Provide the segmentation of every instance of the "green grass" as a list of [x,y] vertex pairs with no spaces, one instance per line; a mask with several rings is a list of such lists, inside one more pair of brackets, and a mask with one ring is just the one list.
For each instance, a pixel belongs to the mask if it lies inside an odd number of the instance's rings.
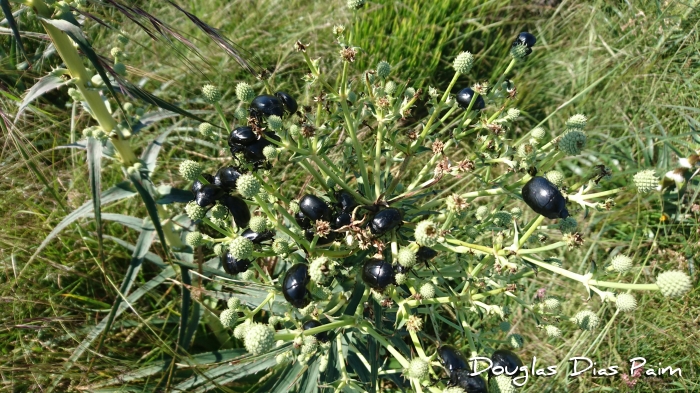
[[[562,161],[558,168],[571,179],[601,162],[614,170],[612,185],[630,186],[630,177],[640,169],[655,168],[660,176],[697,149],[699,70],[698,13],[679,2],[662,9],[656,2],[635,2],[632,8],[624,2],[563,2],[553,7],[504,1],[371,2],[354,26],[343,1],[234,2],[194,0],[180,4],[223,32],[264,63],[277,66],[277,86],[292,91],[303,91],[304,60],[292,49],[296,39],[310,44],[311,57],[332,58],[323,67],[336,68],[340,63],[331,30],[335,24],[346,24],[362,49],[355,67],[363,71],[384,58],[396,66],[397,74],[412,78],[418,86],[446,86],[452,73],[448,66],[460,50],[471,50],[478,56],[474,74],[459,81],[462,85],[492,79],[505,67],[508,44],[519,31],[527,29],[539,37],[534,55],[512,74],[518,90],[517,106],[524,113],[512,137],[516,140],[545,119],[543,126],[554,136],[560,133],[568,116],[579,112],[589,116],[587,151],[577,159]],[[88,331],[108,313],[131,257],[130,252],[105,239],[105,264],[98,258],[94,223],[84,219],[65,230],[30,265],[26,264],[36,247],[67,212],[90,198],[84,154],[52,149],[70,141],[70,112],[44,101],[19,121],[14,139],[2,134],[0,201],[1,316],[0,345],[2,392],[43,391],[58,374]],[[697,322],[700,299],[697,287],[682,301],[669,301],[656,293],[637,296],[639,308],[635,313],[616,315],[610,328],[583,335],[572,327],[561,340],[547,340],[527,311],[514,307],[511,332],[525,336],[523,360],[537,356],[540,364],[559,364],[571,356],[589,356],[600,365],[623,365],[634,356],[683,368],[683,378],[643,378],[634,389],[628,389],[619,378],[530,378],[526,392],[663,391],[700,392],[700,352]],[[581,250],[561,254],[566,268],[583,274],[593,261],[602,269],[611,251],[629,253],[642,268],[639,282],[650,282],[661,270],[697,268],[699,215],[688,210],[697,200],[698,182],[692,181],[680,202],[676,193],[618,199],[614,210],[576,216],[587,240]],[[98,355],[95,343],[62,378],[57,391],[118,377],[129,371],[157,363],[176,346],[180,307],[180,286],[167,280],[134,304],[138,315],[128,310],[117,320]],[[204,55],[204,60],[185,52],[191,67],[162,43],[152,43],[130,23],[123,26],[134,38],[127,48],[132,78],[149,77],[146,88],[159,90],[161,97],[198,108],[191,100],[203,83],[215,83],[224,89],[227,104],[238,80],[252,81],[235,62],[197,32],[168,5],[149,3],[147,10],[192,36]],[[520,282],[523,298],[532,298],[539,287],[566,299],[563,315],[572,315],[586,306],[584,289],[548,273]],[[2,38],[1,74],[10,91],[0,97],[0,110],[13,115],[16,108],[11,96],[18,96],[40,73],[11,71],[20,60],[6,37]],[[183,184],[176,174],[179,161],[195,150],[202,154],[219,154],[179,140],[168,145],[155,184]],[[190,353],[201,353],[225,347],[241,348],[240,341],[217,342],[211,323],[199,325]],[[116,35],[112,30],[90,28],[89,33],[100,53],[107,54]],[[107,212],[147,216],[142,204],[135,198],[112,205]],[[134,244],[139,234],[111,222],[105,225],[104,233]],[[103,170],[103,185],[112,185],[124,179],[120,169],[113,163]],[[257,377],[220,387],[219,391],[253,391]],[[136,281],[137,288],[155,276],[159,271],[147,262]],[[167,120],[136,138],[144,141],[181,120]],[[601,307],[597,298],[591,304],[605,322],[613,319],[614,306]],[[152,375],[146,382],[165,386],[166,373]],[[46,189],[31,165],[48,179],[52,192]],[[81,111],[77,131],[90,122],[86,114]],[[14,141],[30,152],[31,160],[23,159]],[[307,180],[299,174],[285,175],[299,185]],[[156,245],[150,250],[162,257],[162,249]],[[316,92],[307,90],[304,103]],[[669,219],[659,221],[665,211]]]

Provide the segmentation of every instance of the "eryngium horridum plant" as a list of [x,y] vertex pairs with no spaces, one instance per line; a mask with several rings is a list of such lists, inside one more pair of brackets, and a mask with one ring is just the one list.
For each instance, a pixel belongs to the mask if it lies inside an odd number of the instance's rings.
[[[524,338],[514,333],[502,340],[490,324],[506,325],[511,312],[504,299],[511,298],[532,312],[544,335],[557,339],[569,329],[594,330],[602,324],[596,312],[586,309],[569,318],[560,315],[561,299],[542,296],[534,303],[519,294],[522,280],[538,274],[556,273],[580,284],[587,293],[614,304],[621,313],[635,310],[636,301],[630,290],[659,290],[666,296],[681,296],[691,288],[688,275],[674,270],[659,275],[655,284],[631,284],[604,280],[611,272],[619,278],[635,269],[633,259],[621,254],[610,259],[608,268],[582,275],[565,269],[570,263],[553,258],[561,248],[578,248],[586,241],[578,228],[588,209],[610,210],[620,189],[605,189],[605,180],[614,175],[610,169],[599,165],[575,184],[565,184],[564,176],[553,168],[558,161],[581,153],[586,143],[586,116],[580,114],[569,117],[564,131],[550,132],[538,125],[515,143],[505,137],[521,115],[512,105],[518,89],[509,76],[532,52],[537,38],[526,32],[520,33],[509,48],[512,59],[498,80],[458,87],[460,76],[469,74],[475,60],[470,52],[462,52],[453,60],[454,78],[445,88],[415,89],[392,72],[391,65],[382,61],[372,70],[354,73],[352,65],[359,51],[343,36],[343,26],[334,27],[343,69],[338,77],[322,73],[322,59],[311,59],[308,46],[299,41],[295,47],[310,68],[304,79],[309,97],[275,89],[272,80],[265,82],[259,95],[244,81],[234,87],[239,104],[232,117],[221,111],[219,90],[210,84],[203,88],[204,98],[218,109],[220,124],[200,124],[201,136],[214,138],[217,127],[227,130],[231,163],[220,168],[205,161],[183,161],[180,174],[192,184],[193,199],[184,210],[201,229],[187,234],[187,242],[194,247],[204,246],[220,257],[222,271],[239,278],[218,280],[227,290],[227,307],[220,312],[221,323],[245,346],[253,363],[273,358],[290,378],[272,381],[269,386],[294,383],[300,375],[304,384],[324,383],[337,389],[362,391],[384,379],[416,391],[482,392],[507,391],[523,384],[518,375],[474,374],[465,358],[489,355],[492,365],[512,369],[523,365],[517,354],[500,346],[522,349]],[[300,188],[279,169],[286,165],[306,172],[310,180]],[[634,178],[640,189],[659,182],[640,175]],[[415,119],[413,111],[427,110],[425,118]]]

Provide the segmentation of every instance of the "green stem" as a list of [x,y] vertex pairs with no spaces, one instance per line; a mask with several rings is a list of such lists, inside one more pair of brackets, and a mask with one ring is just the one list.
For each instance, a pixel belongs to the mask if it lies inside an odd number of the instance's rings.
[[219,117],[225,128],[227,133],[227,138],[230,133],[231,133],[231,129],[229,124],[224,114],[220,104],[218,102],[214,104]]
[[366,195],[369,195],[369,178],[364,159],[362,148],[357,137],[356,129],[356,125],[352,118],[347,102],[342,95],[340,98],[340,103],[343,110],[343,114],[346,125],[346,129],[351,139],[353,147],[357,156],[358,163],[363,183],[363,189]]
[[384,135],[384,124],[381,110],[380,109],[379,114],[378,122],[379,122],[377,131],[374,161],[374,196],[376,200],[381,194],[381,158],[382,154],[381,152]]
[[410,364],[408,360],[399,352],[381,335],[372,328],[369,324],[365,322],[360,326],[360,330],[365,331],[363,332],[370,334],[374,338],[388,350],[399,362],[404,368],[408,368]]
[[[343,327],[350,327],[355,325],[355,318],[346,316],[336,321],[316,327],[306,330],[304,330],[300,333],[307,336],[313,335],[335,329]],[[297,337],[299,334],[298,332],[294,333],[276,333],[274,336],[275,340],[291,340]]]
[[407,300],[404,304],[408,307],[412,308],[423,305],[435,304],[458,303],[473,300],[477,300],[485,298],[494,295],[506,292],[507,288],[499,288],[486,292],[472,295],[470,294],[454,296],[433,298],[434,299],[414,300]]
[[522,246],[534,232],[542,222],[543,221],[545,217],[541,215],[537,215],[539,216],[533,220],[529,226],[528,229],[524,235],[520,238],[519,243],[519,247],[523,247]]

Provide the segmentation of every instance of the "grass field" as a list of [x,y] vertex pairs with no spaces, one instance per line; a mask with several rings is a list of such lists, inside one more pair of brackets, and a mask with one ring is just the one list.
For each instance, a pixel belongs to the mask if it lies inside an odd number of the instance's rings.
[[[631,187],[631,177],[641,169],[654,169],[661,176],[699,149],[700,101],[700,12],[696,1],[472,1],[370,1],[354,20],[344,1],[304,1],[193,0],[177,2],[236,42],[257,64],[274,66],[277,87],[299,93],[299,101],[309,104],[315,92],[306,89],[301,77],[309,70],[293,46],[297,39],[308,44],[311,58],[324,57],[322,68],[335,71],[342,66],[331,29],[342,23],[360,50],[355,66],[362,71],[385,59],[416,87],[447,86],[452,75],[451,62],[462,49],[473,52],[477,61],[470,76],[459,79],[460,86],[497,78],[507,65],[509,44],[520,31],[530,31],[539,38],[534,53],[511,74],[518,90],[516,105],[523,115],[509,137],[517,140],[539,123],[554,137],[563,131],[566,118],[579,112],[588,115],[588,144],[583,154],[559,163],[557,169],[573,180],[595,165],[603,164],[613,170],[611,186]],[[100,257],[93,219],[81,219],[64,229],[33,259],[36,248],[64,217],[92,198],[84,150],[57,148],[75,141],[92,119],[81,109],[73,120],[66,87],[35,103],[17,122],[13,131],[3,127],[0,196],[0,316],[0,390],[9,392],[88,391],[163,391],[170,381],[205,372],[214,361],[202,355],[200,367],[184,368],[170,375],[165,357],[185,358],[183,348],[176,349],[182,297],[179,273],[155,286],[115,320],[112,328],[84,347],[84,339],[110,311],[131,260],[131,251],[111,239],[136,244],[140,234],[117,222],[105,221],[104,261]],[[565,331],[562,340],[547,339],[525,309],[513,306],[509,333],[520,333],[526,341],[520,357],[564,369],[570,356],[590,357],[601,367],[612,365],[629,366],[629,358],[645,357],[653,368],[658,364],[682,368],[682,377],[646,377],[630,388],[618,377],[532,378],[522,392],[672,392],[700,392],[700,300],[696,256],[700,247],[700,185],[693,177],[683,193],[625,194],[611,211],[575,215],[586,240],[582,248],[559,255],[569,270],[583,274],[593,263],[603,267],[611,253],[626,253],[634,258],[638,282],[651,282],[660,271],[678,268],[691,274],[695,288],[682,300],[666,299],[656,292],[639,294],[637,311],[623,315],[592,300],[604,326],[592,332]],[[197,98],[204,83],[221,86],[225,111],[233,110],[234,85],[240,81],[255,82],[236,62],[194,28],[183,15],[165,2],[138,2],[144,9],[188,36],[201,52],[197,57],[180,43],[156,42],[112,9],[94,11],[117,28],[110,30],[90,22],[85,30],[99,54],[107,55],[122,28],[131,39],[126,47],[129,78],[160,97],[200,112],[206,118],[216,118]],[[60,61],[55,55],[37,62],[32,70],[21,66],[23,59],[9,35],[0,35],[0,109],[12,122],[24,91]],[[165,146],[154,183],[184,186],[176,171],[185,156],[225,157],[219,150],[187,141],[184,129],[196,123],[179,118],[166,119],[135,136],[134,146],[143,146],[165,127],[183,126]],[[205,308],[216,308],[216,299],[206,299],[188,352],[194,354],[226,349],[232,354],[246,353],[240,341],[222,336],[220,323]],[[523,298],[534,298],[538,288],[565,299],[563,315],[572,315],[587,305],[585,292],[561,277],[544,272],[521,282]],[[162,248],[154,244],[133,285],[138,289],[161,273]],[[223,386],[209,383],[214,392],[253,392],[271,376],[261,372]],[[138,198],[128,198],[103,208],[103,213],[148,217]],[[102,185],[110,186],[126,179],[117,162],[103,162]],[[283,167],[285,181],[300,187],[307,176],[291,164]],[[155,370],[132,382],[108,384],[150,366]],[[41,37],[24,37],[30,53],[45,47]],[[28,19],[21,29],[42,32],[36,21]]]

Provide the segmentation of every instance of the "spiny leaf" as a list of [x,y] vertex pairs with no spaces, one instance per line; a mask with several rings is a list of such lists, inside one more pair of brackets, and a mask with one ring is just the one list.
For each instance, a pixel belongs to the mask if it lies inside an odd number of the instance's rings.
[[102,213],[102,219],[119,223],[125,226],[138,231],[146,230],[150,229],[154,229],[153,225],[149,222],[144,222],[142,219],[135,217],[121,214],[111,213]]
[[145,205],[152,222],[158,234],[162,246],[166,255],[168,254],[168,247],[158,213],[156,203],[151,194],[144,186],[142,183],[143,180],[149,181],[141,177],[140,173],[132,173],[129,177],[132,181],[132,183],[141,197]]
[[87,144],[87,160],[90,186],[92,195],[93,207],[94,215],[96,223],[100,260],[104,265],[104,258],[103,239],[101,213],[100,195],[101,191],[101,168],[102,146],[101,142],[95,138],[89,137]]
[[189,346],[185,341],[186,334],[188,326],[188,320],[190,311],[189,309],[191,302],[191,291],[187,288],[193,284],[191,278],[188,267],[180,266],[183,285],[182,288],[181,305],[180,314],[181,318],[180,322],[177,346],[186,352]]
[[172,129],[168,129],[159,135],[151,142],[148,145],[144,150],[141,156],[141,160],[144,162],[149,174],[152,174],[155,169],[157,162],[157,158],[161,150],[162,150],[163,144],[168,136],[172,131]]
[[[28,106],[32,102],[48,92],[68,84],[70,81],[51,73],[39,79],[29,90],[23,99],[15,116],[15,122],[19,119],[21,115]],[[7,1],[5,0],[0,0],[1,1]]]
[[[168,265],[163,261],[161,257],[156,254],[149,251],[144,257],[148,261],[152,263],[161,268],[164,268]],[[133,244],[127,242],[121,239],[107,235],[105,239],[111,240],[131,251],[134,252],[136,248]]]

